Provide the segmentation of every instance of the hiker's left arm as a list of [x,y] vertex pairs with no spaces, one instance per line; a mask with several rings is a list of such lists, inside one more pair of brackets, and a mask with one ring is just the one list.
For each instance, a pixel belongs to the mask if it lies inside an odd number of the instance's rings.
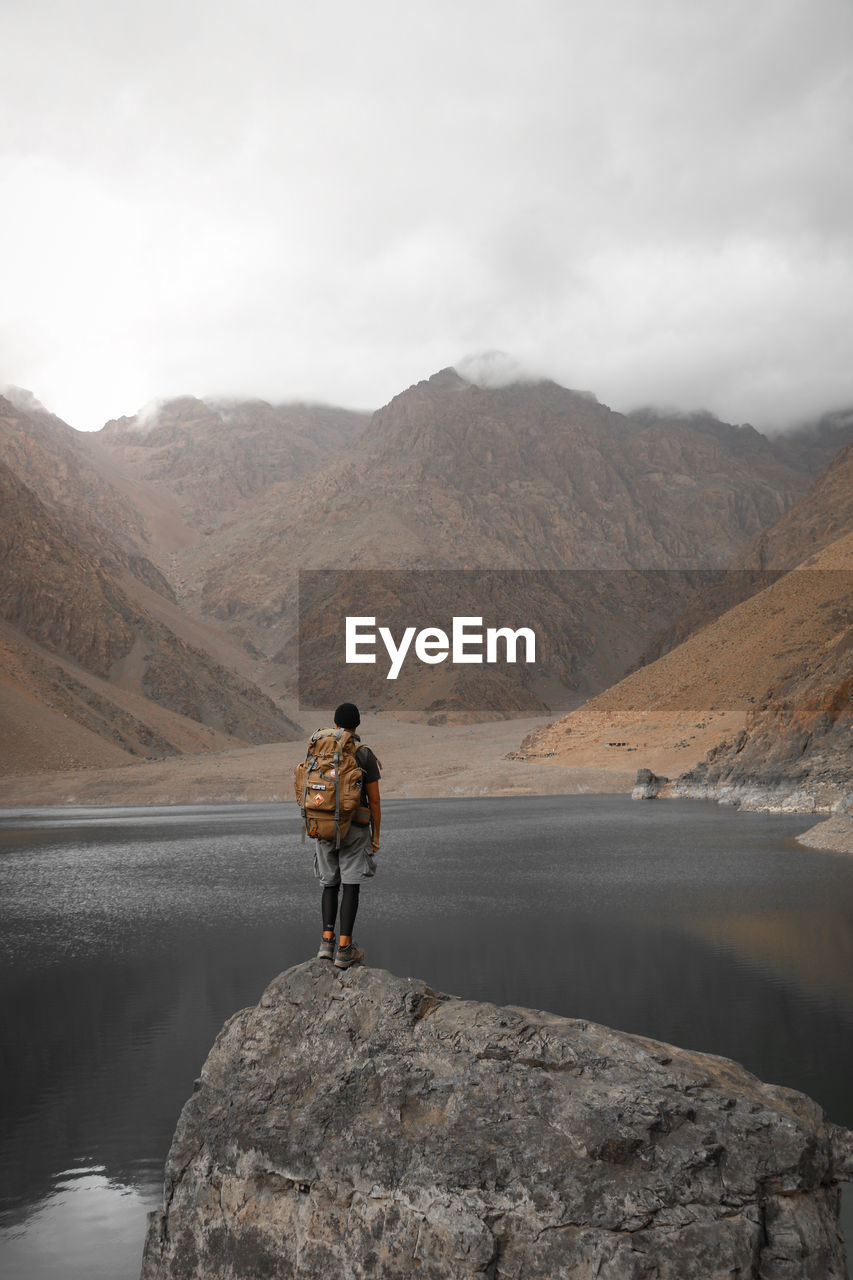
[[379,787],[378,780],[366,783],[365,789],[371,816],[372,838],[373,851],[378,852],[380,845],[380,833],[381,809]]

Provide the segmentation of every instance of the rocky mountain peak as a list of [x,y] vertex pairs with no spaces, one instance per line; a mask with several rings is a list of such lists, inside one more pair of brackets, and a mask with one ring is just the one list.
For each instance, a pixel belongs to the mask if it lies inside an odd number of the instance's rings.
[[[624,420],[586,393],[574,391],[547,380],[503,382],[494,379],[480,382],[464,377],[458,369],[446,368],[400,393],[374,415],[364,444],[380,453],[397,452],[402,462],[414,456],[428,458],[435,455],[455,464],[453,453],[457,448],[491,464],[496,478],[503,479],[499,454],[505,454],[503,466],[513,477],[519,473],[518,442],[546,448],[576,432],[612,437],[624,431]],[[490,458],[481,451],[492,450]]]
[[0,398],[4,399],[11,405],[28,413],[33,412],[44,414],[50,413],[31,391],[12,385],[0,388]]
[[125,437],[135,436],[144,437],[154,436],[162,442],[175,439],[178,435],[191,433],[199,438],[212,428],[222,427],[222,420],[220,414],[203,401],[193,396],[181,396],[175,398],[151,401],[134,415],[108,421],[101,430],[101,436],[108,438],[112,436]]

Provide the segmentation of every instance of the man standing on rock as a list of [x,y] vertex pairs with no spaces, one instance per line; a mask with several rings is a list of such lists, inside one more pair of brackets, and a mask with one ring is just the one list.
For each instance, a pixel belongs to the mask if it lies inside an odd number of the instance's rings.
[[[381,811],[379,787],[380,773],[379,761],[367,745],[358,745],[355,758],[362,771],[361,805],[370,812],[370,825],[358,825],[353,821],[336,850],[334,840],[320,839],[315,840],[315,874],[323,886],[322,895],[323,938],[317,957],[332,960],[337,968],[345,969],[364,960],[366,954],[353,943],[353,929],[358,907],[361,881],[373,877],[376,871],[375,854],[379,851]],[[335,727],[349,731],[359,740],[355,732],[360,723],[360,713],[353,703],[343,703],[334,712]],[[340,935],[336,944],[335,933],[341,884],[344,888],[340,898]]]

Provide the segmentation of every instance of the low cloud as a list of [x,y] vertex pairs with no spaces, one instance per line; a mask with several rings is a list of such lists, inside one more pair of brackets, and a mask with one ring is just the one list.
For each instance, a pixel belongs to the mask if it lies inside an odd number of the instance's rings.
[[515,357],[505,352],[495,350],[482,353],[467,355],[456,363],[455,368],[460,377],[473,384],[483,388],[501,388],[523,384],[532,384],[543,380],[541,375],[537,375],[527,368]]

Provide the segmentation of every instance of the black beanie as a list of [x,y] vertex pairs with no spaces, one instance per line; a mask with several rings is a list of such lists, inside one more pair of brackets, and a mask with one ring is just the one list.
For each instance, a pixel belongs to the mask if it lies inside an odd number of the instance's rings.
[[355,730],[360,723],[360,714],[357,707],[353,703],[344,702],[334,711],[334,721],[336,725],[351,732]]

